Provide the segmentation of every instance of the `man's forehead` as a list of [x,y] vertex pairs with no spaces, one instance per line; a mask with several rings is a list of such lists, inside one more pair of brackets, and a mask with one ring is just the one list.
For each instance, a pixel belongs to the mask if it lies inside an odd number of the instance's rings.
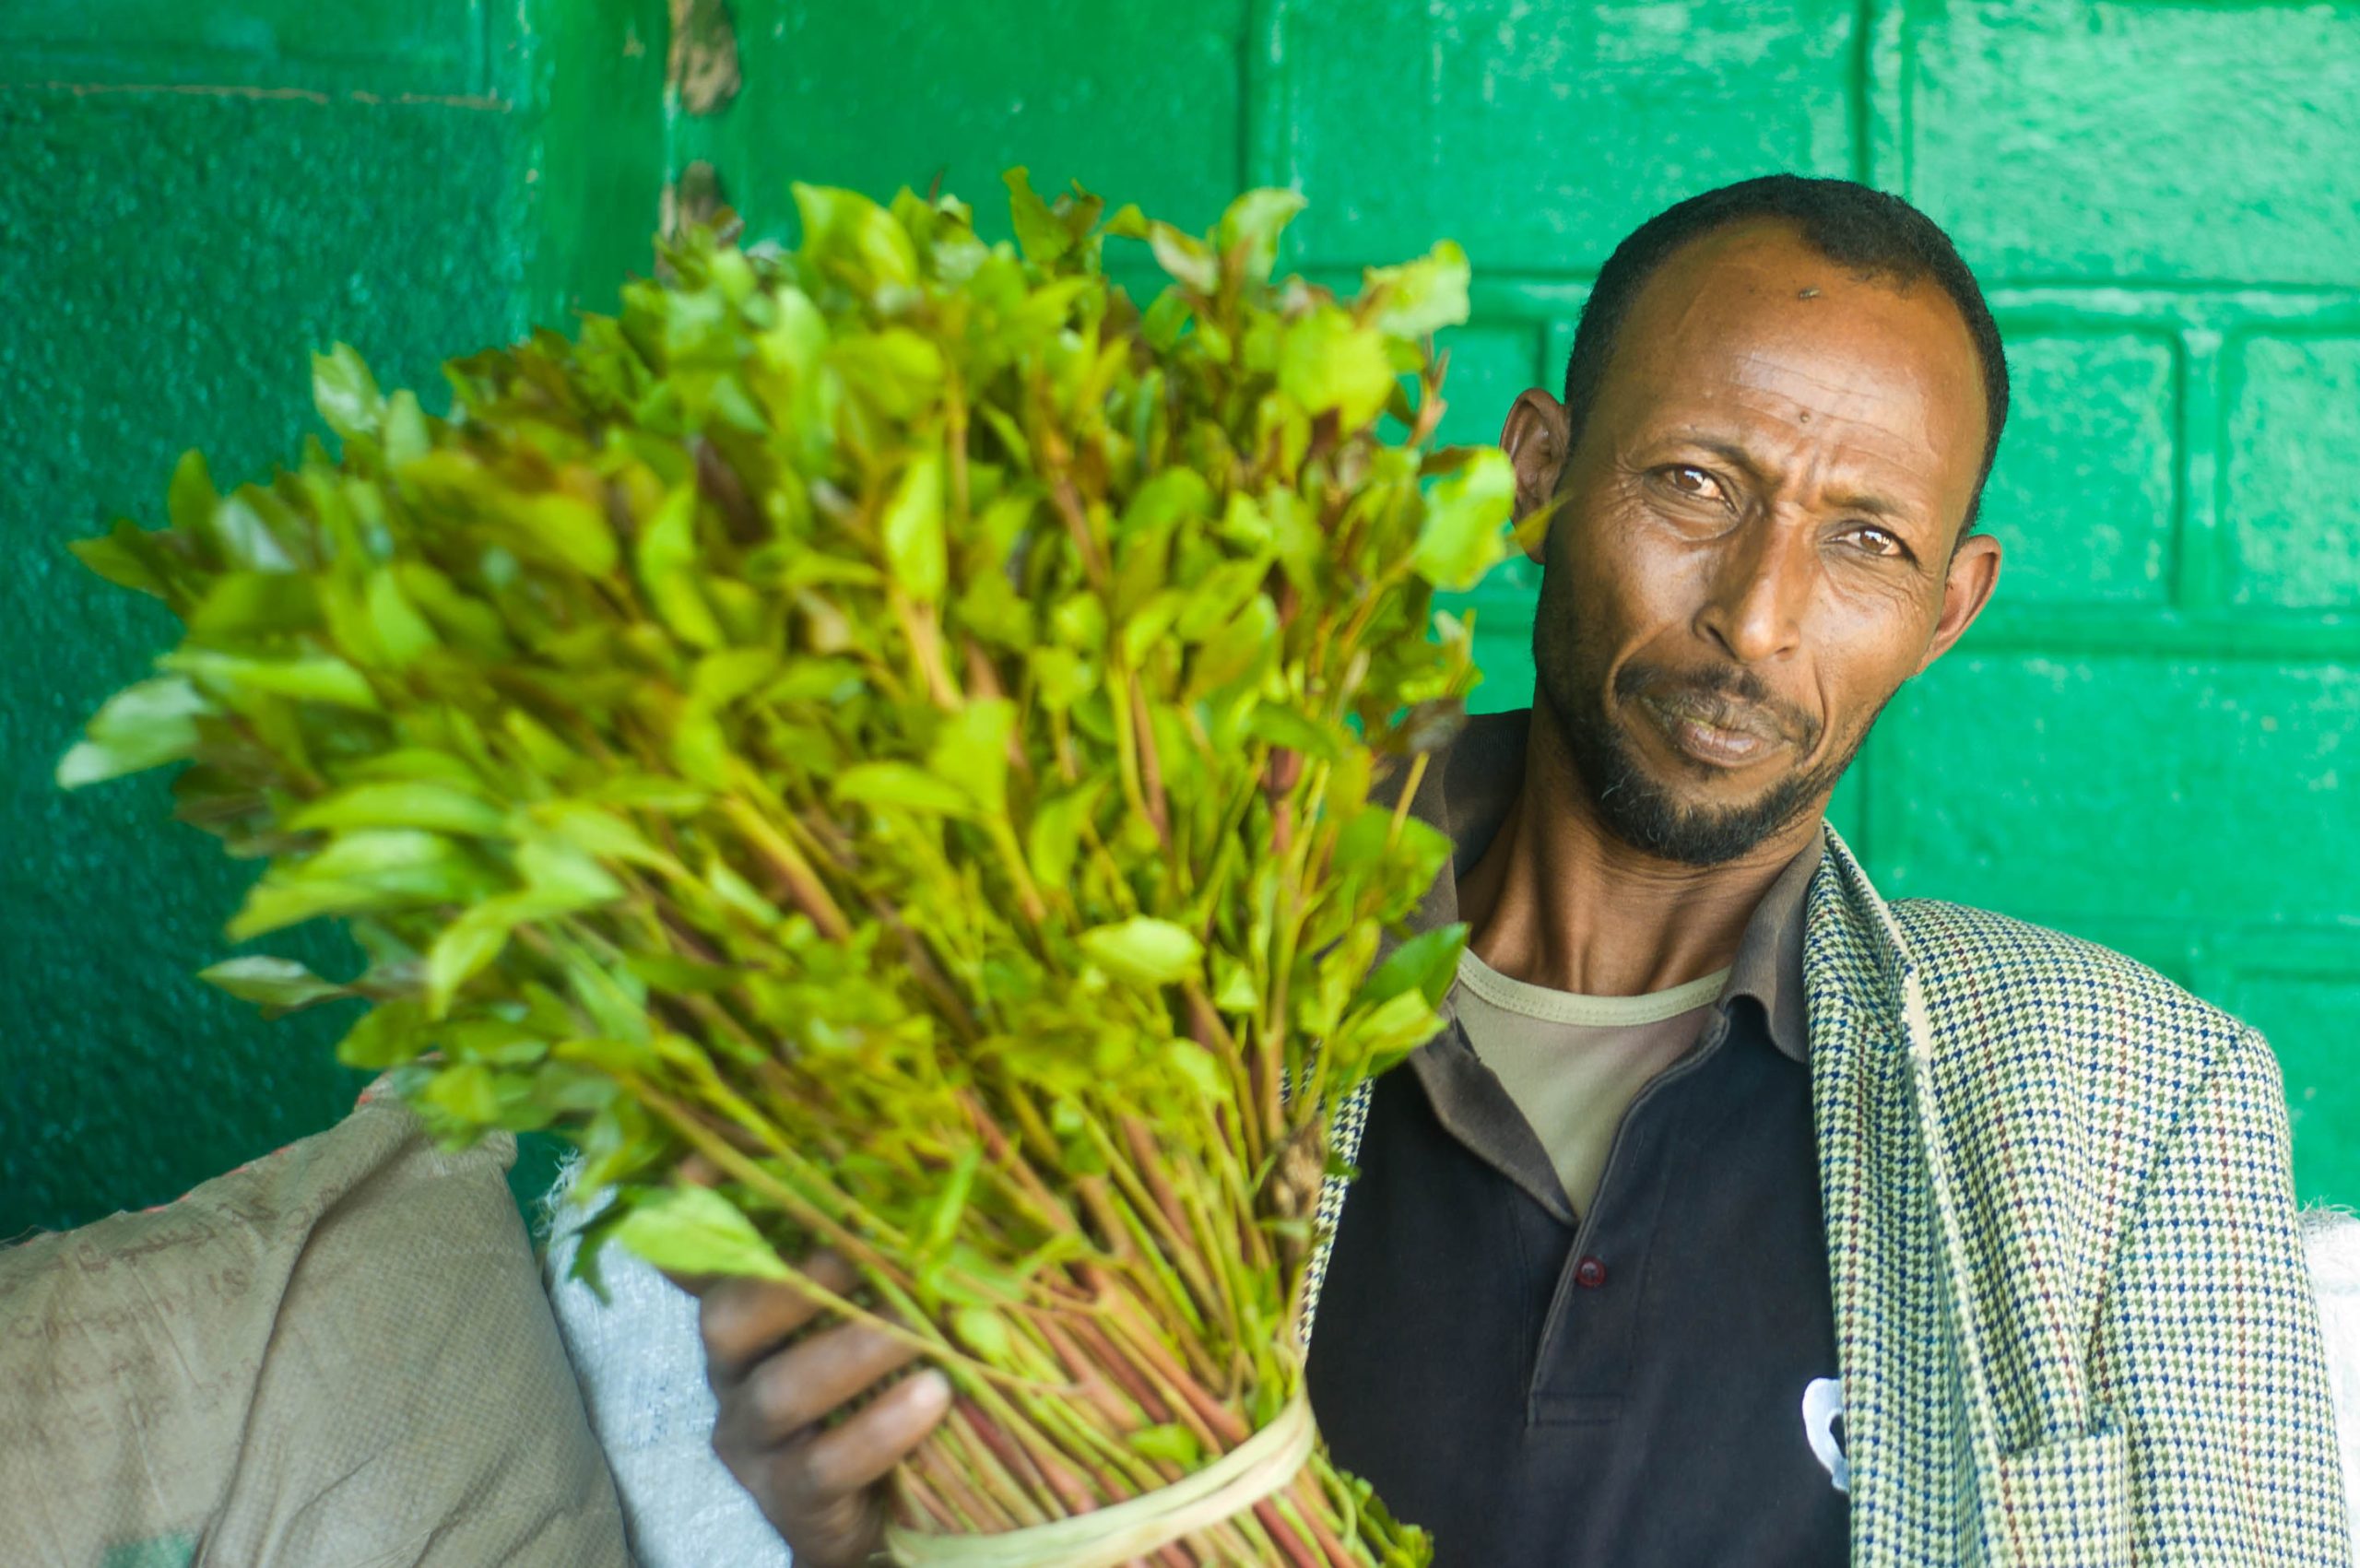
[[1627,328],[1658,332],[1701,324],[1720,332],[1740,324],[1764,333],[1847,334],[1861,318],[1884,332],[1930,339],[1973,364],[1975,349],[1962,313],[1943,291],[1928,282],[1862,272],[1817,252],[1793,225],[1782,219],[1752,219],[1701,236],[1678,249],[1644,282],[1632,304]]
[[1904,444],[1929,454],[1960,443],[1980,466],[1983,414],[1979,362],[1963,317],[1940,288],[1865,277],[1816,253],[1787,223],[1773,221],[1734,225],[1683,246],[1644,285],[1624,324],[1612,375],[1619,393],[1676,417],[1680,405],[1796,419],[1877,425]]
[[1639,301],[1687,274],[1692,289],[1698,279],[1717,277],[1722,282],[1756,288],[1770,280],[1795,288],[1873,287],[1904,293],[1911,291],[1899,277],[1861,269],[1825,254],[1807,239],[1800,224],[1786,217],[1765,216],[1737,219],[1688,239],[1667,254],[1639,288]]

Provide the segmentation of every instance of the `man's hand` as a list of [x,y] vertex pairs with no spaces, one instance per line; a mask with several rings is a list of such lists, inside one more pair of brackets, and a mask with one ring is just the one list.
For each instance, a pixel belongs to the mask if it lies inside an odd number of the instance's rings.
[[[848,1323],[803,1334],[824,1309],[792,1286],[741,1278],[681,1283],[699,1297],[708,1377],[719,1404],[713,1447],[792,1549],[796,1568],[858,1568],[881,1546],[885,1517],[884,1477],[934,1429],[950,1407],[950,1387],[942,1373],[930,1368],[898,1381],[842,1423],[822,1427],[825,1419],[914,1361],[916,1351],[870,1326]],[[811,1278],[839,1295],[855,1289],[857,1276],[839,1256],[821,1251],[803,1266]]]

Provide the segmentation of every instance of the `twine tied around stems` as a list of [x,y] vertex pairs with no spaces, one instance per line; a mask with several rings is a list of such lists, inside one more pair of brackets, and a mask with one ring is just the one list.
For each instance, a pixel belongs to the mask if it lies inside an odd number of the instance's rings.
[[1303,1468],[1314,1447],[1316,1426],[1306,1395],[1299,1392],[1273,1421],[1214,1463],[1167,1486],[1087,1514],[995,1534],[954,1536],[890,1527],[886,1542],[891,1560],[903,1568],[1113,1568],[1242,1511],[1287,1485]]

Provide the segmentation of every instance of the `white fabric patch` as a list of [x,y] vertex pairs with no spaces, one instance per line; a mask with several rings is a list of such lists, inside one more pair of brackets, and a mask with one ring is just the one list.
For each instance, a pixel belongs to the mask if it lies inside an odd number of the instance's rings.
[[2302,1215],[2304,1240],[2317,1294],[2345,1483],[2349,1521],[2354,1533],[2353,1558],[2360,1566],[2360,1218],[2334,1209],[2311,1209]]
[[549,1298],[594,1430],[614,1479],[634,1560],[640,1568],[790,1568],[792,1553],[710,1447],[717,1408],[706,1378],[696,1303],[643,1261],[617,1245],[602,1251],[598,1272],[609,1300],[603,1304],[586,1284],[567,1277],[578,1246],[572,1232],[584,1215],[552,1200],[553,1231],[544,1267]]
[[1807,1440],[1815,1457],[1828,1472],[1835,1491],[1848,1494],[1848,1461],[1834,1431],[1835,1421],[1843,1416],[1844,1405],[1841,1383],[1833,1378],[1818,1378],[1810,1383],[1804,1391],[1801,1410]]

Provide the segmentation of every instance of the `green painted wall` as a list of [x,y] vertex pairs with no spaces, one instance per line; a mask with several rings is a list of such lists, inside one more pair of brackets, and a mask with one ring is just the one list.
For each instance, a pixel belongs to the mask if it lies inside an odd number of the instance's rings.
[[[305,1017],[271,1026],[190,976],[224,953],[218,931],[251,876],[202,834],[169,825],[169,794],[156,776],[66,796],[48,782],[59,750],[108,690],[139,675],[177,623],[86,573],[62,548],[119,514],[158,521],[166,477],[184,446],[202,447],[224,480],[252,477],[294,454],[310,429],[308,354],[340,338],[360,346],[387,381],[438,387],[441,359],[610,297],[627,265],[644,263],[662,171],[662,10],[609,6],[596,27],[579,25],[578,7],[465,0],[371,0],[324,10],[299,0],[32,0],[0,9],[0,438],[10,469],[0,500],[0,1237],[155,1202],[342,1115],[358,1085],[327,1054],[338,1020]],[[330,958],[341,937],[324,932],[281,950]]]
[[[1950,228],[1994,296],[2020,398],[1986,512],[2011,551],[1998,606],[1949,661],[1896,701],[1838,802],[1838,816],[1887,891],[1962,898],[2094,937],[2152,962],[2269,1030],[2285,1065],[2304,1196],[2360,1203],[2360,5],[1993,0],[1532,5],[1521,0],[733,0],[737,92],[709,114],[665,100],[661,5],[374,0],[323,29],[295,1],[49,0],[0,17],[0,153],[18,178],[0,197],[0,370],[22,395],[0,407],[0,439],[20,466],[0,516],[18,565],[0,579],[0,747],[8,783],[0,986],[0,1232],[154,1200],[339,1112],[348,1089],[292,1024],[263,1029],[192,982],[240,880],[195,834],[156,834],[160,789],[54,796],[46,769],[96,698],[135,672],[163,630],[59,569],[55,545],[120,511],[150,515],[177,446],[203,443],[230,474],[290,451],[301,420],[302,349],[343,335],[414,379],[441,356],[602,296],[643,256],[661,175],[704,160],[758,231],[785,232],[790,178],[890,191],[941,178],[997,221],[998,169],[1014,161],[1202,224],[1241,183],[1298,183],[1312,198],[1292,260],[1339,276],[1458,237],[1476,265],[1476,320],[1454,336],[1452,434],[1484,441],[1517,389],[1557,382],[1586,283],[1621,232],[1680,194],[1774,167],[1858,177],[1905,193]],[[1479,599],[1495,706],[1525,700],[1530,579],[1511,574]]]

